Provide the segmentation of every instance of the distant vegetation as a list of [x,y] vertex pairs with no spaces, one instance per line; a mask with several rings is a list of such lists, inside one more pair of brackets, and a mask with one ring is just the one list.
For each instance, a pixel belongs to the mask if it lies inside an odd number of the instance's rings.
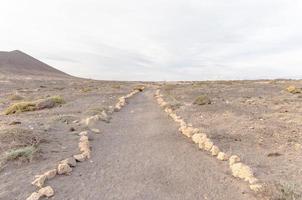
[[205,95],[202,95],[198,96],[195,100],[193,104],[200,105],[212,104],[211,103],[211,101],[209,97]]

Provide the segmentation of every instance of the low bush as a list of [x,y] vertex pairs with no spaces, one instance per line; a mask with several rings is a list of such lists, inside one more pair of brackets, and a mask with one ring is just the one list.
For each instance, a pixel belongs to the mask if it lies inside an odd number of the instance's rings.
[[201,95],[197,97],[193,103],[193,104],[198,105],[202,105],[211,104],[211,101],[209,97],[205,95]]
[[44,99],[40,99],[35,101],[29,102],[21,102],[15,103],[9,106],[4,112],[5,115],[7,115],[25,112],[39,110],[47,108],[51,108],[57,105],[60,105],[66,102],[64,100],[61,96],[54,96]]
[[15,149],[11,149],[6,152],[5,151],[4,159],[7,161],[14,160],[18,159],[27,160],[29,161],[33,159],[34,154],[37,152],[37,148],[34,146],[25,146],[27,147],[23,147]]
[[287,91],[293,94],[297,94],[302,92],[301,88],[298,88],[294,86],[290,86],[286,88]]

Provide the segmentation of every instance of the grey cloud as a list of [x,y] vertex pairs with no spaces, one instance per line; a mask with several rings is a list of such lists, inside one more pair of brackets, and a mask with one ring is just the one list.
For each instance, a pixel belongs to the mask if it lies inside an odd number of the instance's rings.
[[[155,0],[151,1],[131,0],[91,0],[83,1],[61,0],[44,1],[32,0],[24,2],[16,0],[3,2],[3,8],[0,14],[0,42],[2,50],[20,49],[58,68],[74,75],[92,78],[105,79],[134,80],[183,80],[279,78],[302,78],[302,61],[301,57],[302,49],[302,28],[301,16],[302,2],[298,0],[289,1],[283,0],[224,0],[218,1],[196,0]],[[26,30],[21,35],[19,30]]]

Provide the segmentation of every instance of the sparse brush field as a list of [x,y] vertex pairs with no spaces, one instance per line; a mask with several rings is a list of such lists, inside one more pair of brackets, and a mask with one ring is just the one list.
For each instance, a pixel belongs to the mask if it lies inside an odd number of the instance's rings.
[[113,110],[113,106],[117,102],[119,97],[129,93],[138,83],[96,81],[84,79],[71,78],[23,77],[21,76],[17,77],[9,76],[0,78],[0,150],[0,199],[14,199],[10,195],[24,192],[26,194],[34,189],[29,182],[33,177],[42,171],[50,167],[49,163],[56,163],[62,159],[72,155],[76,153],[78,140],[77,135],[83,128],[80,123],[80,120],[85,117],[105,112],[109,115]]
[[277,80],[271,81],[262,80],[260,81],[223,81],[187,82],[171,84],[164,84],[161,88],[164,100],[169,101],[173,99],[179,102],[181,106],[176,111],[178,115],[182,116],[185,120],[193,123],[193,126],[202,129],[216,143],[227,153],[239,155],[247,164],[253,168],[257,177],[267,183],[266,194],[272,196],[272,199],[293,200],[302,198],[302,106],[302,81]]

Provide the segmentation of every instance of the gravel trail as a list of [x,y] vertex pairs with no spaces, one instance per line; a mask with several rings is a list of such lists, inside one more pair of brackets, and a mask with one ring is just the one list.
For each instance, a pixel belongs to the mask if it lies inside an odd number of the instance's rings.
[[255,199],[245,184],[231,177],[226,163],[217,160],[206,153],[201,151],[189,140],[179,133],[176,125],[159,107],[156,103],[153,97],[154,90],[147,90],[130,99],[128,104],[119,112],[114,114],[110,124],[100,123],[98,127],[103,133],[96,135],[92,135],[92,159],[84,163],[80,163],[74,170],[71,176],[66,177],[60,176],[48,183],[54,188],[56,194],[52,199],[63,200],[139,200],[172,199],[187,200],[185,199],[196,200],[206,199],[213,200],[234,200]]

